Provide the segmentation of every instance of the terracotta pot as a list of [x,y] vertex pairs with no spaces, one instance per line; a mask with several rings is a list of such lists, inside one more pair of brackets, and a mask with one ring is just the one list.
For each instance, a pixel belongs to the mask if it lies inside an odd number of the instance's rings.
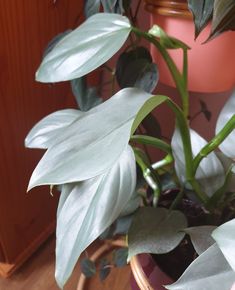
[[130,265],[132,270],[131,285],[132,289],[135,290],[162,290],[166,289],[161,285],[165,285],[170,284],[173,282],[171,278],[164,273],[157,265],[151,256],[152,255],[146,254],[142,254],[136,256],[131,259]]
[[[191,47],[188,54],[189,62],[189,91],[206,92],[222,92],[230,90],[235,84],[235,57],[233,45],[235,40],[235,32],[227,32],[203,45],[201,44],[207,39],[210,32],[210,26],[206,27],[195,42],[194,37],[194,26],[190,12],[188,11],[186,1],[172,1],[146,0],[146,10],[151,12],[151,25],[157,24],[161,27],[170,35],[180,39]],[[172,86],[174,86],[174,83],[166,66],[164,61],[153,46],[152,48],[152,55],[159,68],[160,74],[160,81],[165,84]],[[180,70],[182,66],[182,50],[169,50],[169,52],[175,61]]]

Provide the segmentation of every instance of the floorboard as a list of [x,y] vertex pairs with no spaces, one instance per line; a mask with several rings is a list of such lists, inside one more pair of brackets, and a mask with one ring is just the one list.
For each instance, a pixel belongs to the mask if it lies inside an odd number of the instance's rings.
[[[59,290],[59,288],[56,284],[54,277],[55,263],[55,257],[54,253],[55,245],[55,238],[51,237],[15,274],[11,277],[7,279],[0,278],[0,290]],[[95,277],[91,279],[87,282],[84,290],[131,290],[129,285],[130,277],[130,270],[129,266],[117,269],[112,269],[111,273],[107,279],[103,282],[100,282],[99,277]],[[71,278],[68,282],[64,290],[76,290],[77,281],[80,274],[80,268],[78,263]],[[96,243],[89,248],[88,253],[91,253],[100,246]]]

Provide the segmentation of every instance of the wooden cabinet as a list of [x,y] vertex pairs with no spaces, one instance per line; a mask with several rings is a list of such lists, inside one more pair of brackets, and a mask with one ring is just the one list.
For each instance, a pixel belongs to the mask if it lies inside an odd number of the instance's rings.
[[41,60],[43,50],[50,39],[57,34],[66,30],[77,26],[81,15],[83,1],[75,0],[9,0],[0,2],[0,275],[8,276],[54,231],[55,223],[55,216],[58,196],[50,196],[48,187],[37,188],[26,194],[27,185],[32,172],[43,153],[41,150],[24,149],[24,139],[31,127],[44,116],[59,109],[73,106],[73,101],[69,94],[69,84],[59,84],[53,85],[36,83],[34,79],[34,74]]

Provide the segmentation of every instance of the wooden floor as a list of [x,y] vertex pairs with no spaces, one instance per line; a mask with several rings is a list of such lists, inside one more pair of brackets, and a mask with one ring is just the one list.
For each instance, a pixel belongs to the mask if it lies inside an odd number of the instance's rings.
[[[55,244],[55,240],[52,236],[45,244],[10,278],[6,279],[0,278],[0,290],[60,290],[54,279],[55,260],[54,253]],[[125,267],[120,269],[113,269],[109,277],[102,283],[100,282],[98,277],[95,277],[89,280],[89,281],[86,285],[84,290],[131,290],[129,285],[130,277],[130,270],[129,265]],[[80,274],[79,264],[77,265],[73,274],[71,278],[63,290],[76,290],[77,281]],[[89,248],[89,253],[93,251],[98,247],[96,243]]]

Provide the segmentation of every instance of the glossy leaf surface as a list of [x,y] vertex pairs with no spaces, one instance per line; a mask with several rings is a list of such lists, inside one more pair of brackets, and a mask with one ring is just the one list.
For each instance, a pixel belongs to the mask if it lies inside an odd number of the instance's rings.
[[[60,288],[64,285],[71,273],[81,253],[107,228],[108,228],[119,215],[125,204],[130,198],[136,186],[136,170],[134,154],[130,146],[123,153],[115,165],[110,170],[99,176],[86,181],[74,184],[69,195],[65,192],[65,198],[63,191],[61,197],[63,201],[61,204],[59,212],[57,216],[57,227],[56,234],[57,238],[56,251],[56,278]],[[66,190],[66,186],[63,188]]]
[[220,249],[228,262],[235,272],[235,219],[233,219],[223,224],[213,231],[212,235],[213,237],[216,241]]
[[195,0],[188,0],[188,7],[192,13],[193,14],[195,29],[195,38],[197,37],[210,20],[212,16],[214,3],[214,0],[199,0],[201,1]]
[[[209,196],[210,196],[219,188],[223,185],[225,177],[225,173],[222,165],[220,161],[214,152],[212,152],[205,158],[201,162],[196,172],[196,178],[202,187],[203,191]],[[184,155],[183,146],[180,134],[177,128],[173,134],[171,146],[172,145],[173,154],[175,161],[175,167],[177,175],[182,184],[187,187],[190,186],[186,182],[185,162]],[[190,132],[192,147],[193,156],[195,157],[199,152],[207,143],[201,136],[194,131],[195,130],[190,129]]]
[[173,284],[165,286],[168,290],[197,290],[201,289],[206,290],[230,290],[232,285],[235,280],[235,274],[227,262],[220,250],[216,244],[214,244],[203,253],[199,257],[193,261],[180,278]]
[[100,175],[109,168],[113,166],[127,146],[131,132],[135,131],[137,127],[146,115],[154,108],[166,100],[165,96],[153,96],[137,89],[131,88],[121,90],[107,101],[85,113],[83,117],[66,128],[61,136],[57,138],[56,143],[48,149],[34,171],[30,180],[29,189],[39,185],[48,184],[63,184],[85,180]]
[[128,259],[135,255],[142,253],[149,253],[160,254],[167,253],[174,249],[181,241],[185,234],[182,230],[187,227],[187,221],[185,216],[181,212],[177,211],[173,211],[170,213],[166,208],[161,208],[143,207],[138,210],[134,216],[133,221],[129,230],[128,235],[128,244],[129,250]]
[[95,275],[96,271],[95,263],[89,259],[87,258],[84,259],[83,258],[80,264],[81,272],[88,278],[89,278]]
[[231,30],[235,30],[235,1],[233,0],[214,0],[214,10],[212,22],[212,29],[210,37],[216,36],[225,31]]
[[81,111],[73,109],[64,109],[66,110],[61,110],[53,113],[45,117],[34,126],[30,131],[27,136],[25,140],[25,146],[29,148],[37,148],[46,149],[56,143],[56,138],[63,136],[64,129],[76,120],[83,116],[83,114]]
[[125,17],[117,14],[100,13],[88,18],[83,24],[63,38],[43,60],[36,74],[36,80],[42,82],[56,82],[70,80],[84,76],[104,63],[114,55],[122,46],[126,40],[131,30],[131,26],[129,20]]
[[[216,126],[216,134],[223,128],[230,119],[232,117],[235,115],[235,91],[233,91],[233,93],[226,103],[225,104],[218,118]],[[234,151],[235,145],[235,128],[222,143],[219,147],[222,152],[229,157],[233,159],[235,158],[235,149]]]

